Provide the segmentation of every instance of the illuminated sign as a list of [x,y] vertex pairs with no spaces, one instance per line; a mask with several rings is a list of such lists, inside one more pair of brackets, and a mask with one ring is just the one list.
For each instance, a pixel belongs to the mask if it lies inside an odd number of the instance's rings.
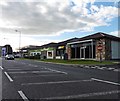
[[64,49],[66,47],[64,46],[59,46],[58,49]]

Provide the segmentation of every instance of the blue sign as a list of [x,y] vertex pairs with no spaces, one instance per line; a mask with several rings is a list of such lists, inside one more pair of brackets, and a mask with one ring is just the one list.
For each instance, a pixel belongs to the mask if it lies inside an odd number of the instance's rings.
[[6,48],[2,48],[2,56],[5,56],[6,54]]

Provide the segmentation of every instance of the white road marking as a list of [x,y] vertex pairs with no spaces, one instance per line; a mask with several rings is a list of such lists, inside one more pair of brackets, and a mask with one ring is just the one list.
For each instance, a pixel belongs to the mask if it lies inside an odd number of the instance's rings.
[[85,68],[91,68],[89,66],[85,66]]
[[107,95],[116,94],[120,93],[120,90],[114,90],[112,91],[100,92],[90,93],[77,95],[71,95],[67,96],[55,97],[41,98],[39,99],[43,100],[41,99],[46,100],[53,100],[56,99],[54,100],[61,99],[69,99],[80,98],[84,98],[89,97],[98,96]]
[[25,71],[21,72],[8,72],[11,74],[22,73],[29,73],[27,72],[23,72]]
[[101,68],[106,69],[108,67],[103,67]]
[[0,67],[3,71],[3,68],[4,67],[0,66]]
[[24,101],[30,101],[28,99],[22,91],[18,91],[19,95],[21,96]]
[[96,68],[102,70],[105,68],[99,67]]
[[114,70],[116,68],[108,68],[108,70]]
[[9,76],[7,72],[4,72],[6,76],[7,76],[11,83],[12,81],[13,83],[13,79]]
[[10,72],[8,73],[14,74],[19,73],[17,74],[21,74],[24,73],[22,74],[27,73],[48,73],[52,71],[23,71],[21,72]]
[[56,72],[65,74],[69,74],[66,72],[60,71],[48,68],[43,68],[54,72]]
[[9,70],[14,70],[12,71],[23,70],[21,69],[6,69]]
[[97,68],[99,68],[99,66],[94,66]]
[[36,77],[47,76],[60,76],[65,74],[56,74],[48,75],[50,74],[46,75],[40,75],[28,76],[24,75],[26,76],[14,76],[14,78],[21,78],[28,77],[26,78],[31,77],[29,78],[34,77],[32,78]]
[[24,83],[20,85],[37,85],[50,84],[59,84],[66,83],[70,83],[83,82],[89,82],[94,80],[90,79],[88,80],[80,80],[68,81],[62,81],[50,82],[45,82],[33,83]]
[[97,67],[92,66],[94,67],[90,67],[94,69],[95,68]]
[[48,73],[52,71],[50,71],[33,71],[30,73]]
[[28,64],[28,66],[37,67],[39,66],[32,64]]
[[105,83],[111,84],[115,85],[120,86],[120,84],[118,83],[113,82],[109,81],[101,80],[102,79],[91,78],[92,80]]
[[112,71],[119,72],[120,70],[120,69],[115,69]]

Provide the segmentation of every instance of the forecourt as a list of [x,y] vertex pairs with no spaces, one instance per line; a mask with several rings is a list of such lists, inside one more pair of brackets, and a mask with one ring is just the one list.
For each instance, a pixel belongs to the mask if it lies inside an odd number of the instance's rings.
[[70,65],[54,64],[41,62],[30,60],[4,60],[3,58],[1,67],[0,68],[2,72],[2,99],[22,99],[26,101],[30,101],[31,99],[48,100],[53,100],[62,99],[62,100],[66,99],[70,100],[71,99],[117,99],[119,98],[120,90],[120,84],[119,79],[118,81],[120,71],[119,70],[119,65],[109,67],[95,66],[86,66],[80,65],[78,69],[77,66],[72,65],[71,67]]

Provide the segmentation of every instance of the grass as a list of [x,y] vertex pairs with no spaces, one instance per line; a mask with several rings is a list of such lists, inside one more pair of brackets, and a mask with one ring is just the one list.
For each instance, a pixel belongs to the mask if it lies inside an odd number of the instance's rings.
[[[103,61],[101,62],[93,60],[66,60],[52,59],[27,59],[30,60],[34,60],[46,62],[56,63],[69,64],[76,64],[80,65],[78,64],[85,65],[85,64],[88,65],[107,65],[118,64],[114,62],[116,61]],[[26,60],[26,58],[20,58],[18,59]]]
[[42,61],[47,62],[58,63],[71,64],[81,64],[94,65],[108,65],[115,64],[111,61],[103,61],[101,62],[93,60],[61,60],[51,59],[48,59],[44,60],[39,60]]

